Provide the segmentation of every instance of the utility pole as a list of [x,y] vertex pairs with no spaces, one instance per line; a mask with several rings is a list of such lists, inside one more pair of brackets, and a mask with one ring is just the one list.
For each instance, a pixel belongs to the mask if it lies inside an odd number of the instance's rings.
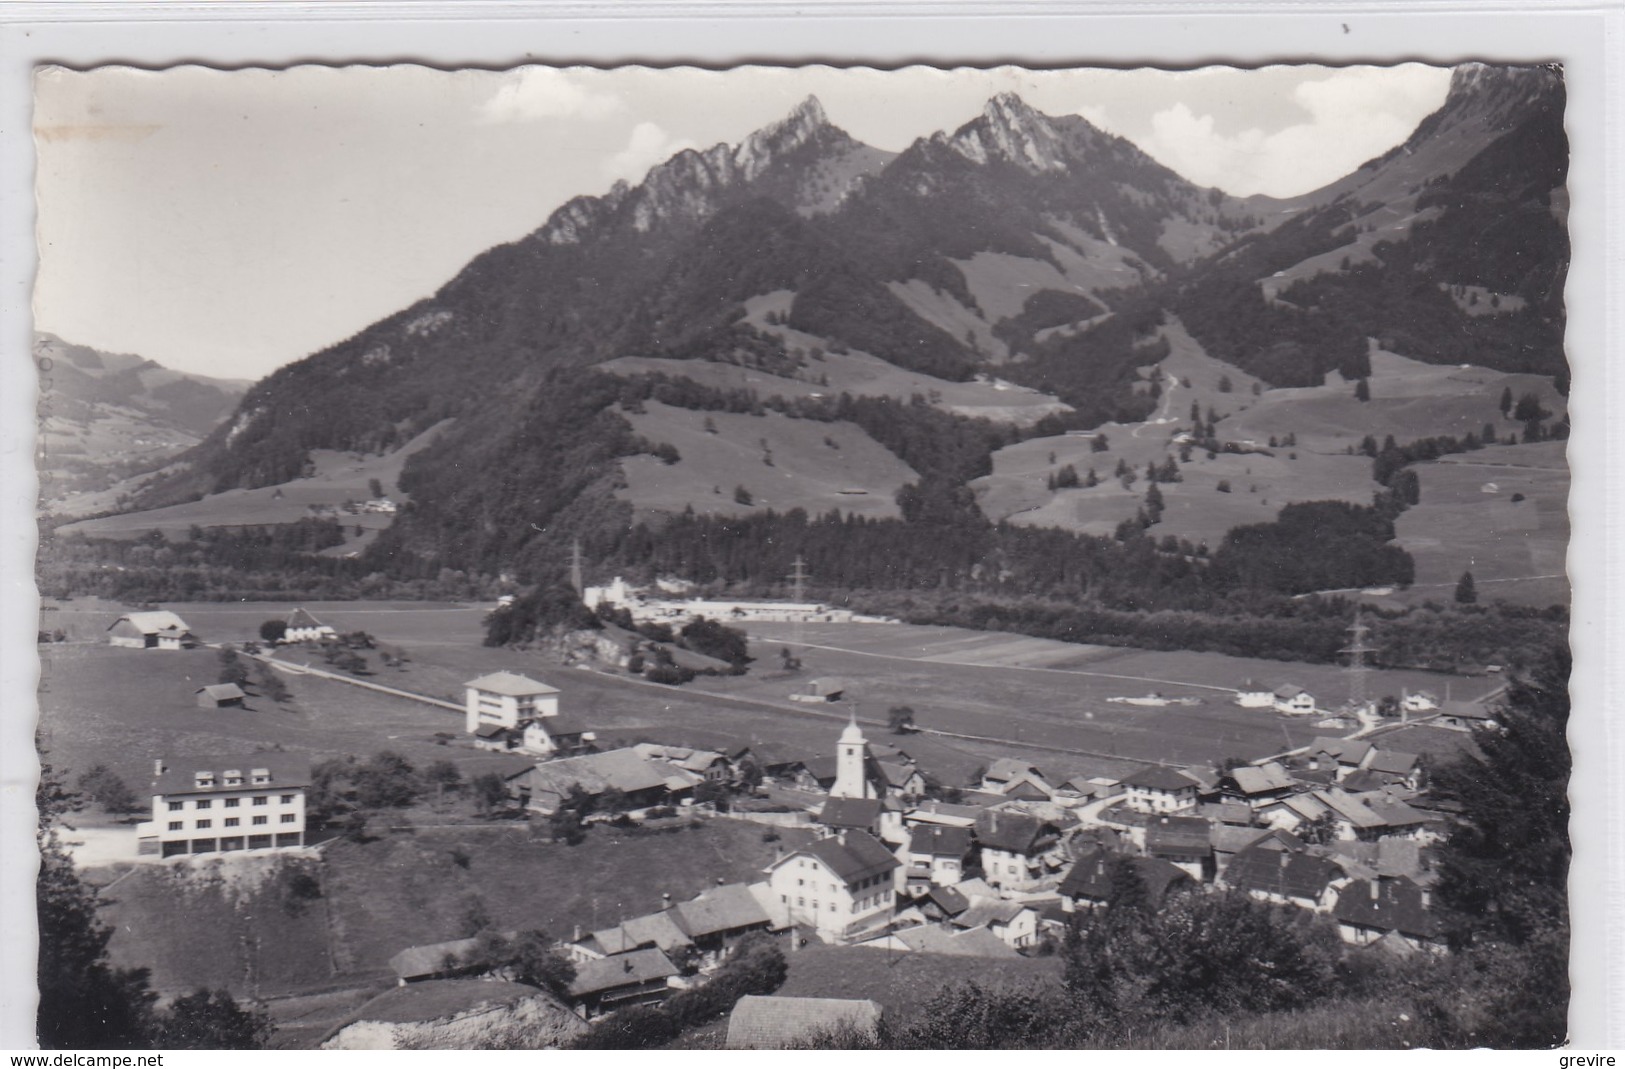
[[[792,583],[792,595],[793,603],[798,605],[804,604],[807,575],[806,565],[802,556],[798,554],[793,563],[792,572],[789,577]],[[804,637],[803,632],[804,614],[796,610],[793,620],[793,642],[797,649],[798,654],[804,651]]]
[[573,588],[579,598],[583,595],[584,589],[582,553],[579,537],[572,542],[572,555],[570,569],[570,581]]
[[1357,608],[1353,625],[1346,629],[1353,636],[1349,645],[1343,648],[1340,652],[1349,656],[1349,662],[1346,670],[1349,675],[1349,705],[1356,710],[1363,710],[1367,703],[1367,680],[1368,666],[1365,655],[1375,652],[1375,648],[1367,643],[1366,638],[1369,628],[1363,621],[1363,610]]

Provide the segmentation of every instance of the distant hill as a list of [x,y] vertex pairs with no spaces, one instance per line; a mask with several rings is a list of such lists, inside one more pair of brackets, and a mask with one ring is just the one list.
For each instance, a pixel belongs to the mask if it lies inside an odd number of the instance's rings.
[[251,384],[174,371],[141,356],[105,353],[43,332],[35,335],[34,355],[40,374],[38,458],[43,501],[48,511],[81,512],[114,507],[95,493],[121,479],[155,470],[186,449],[196,445],[228,416]]

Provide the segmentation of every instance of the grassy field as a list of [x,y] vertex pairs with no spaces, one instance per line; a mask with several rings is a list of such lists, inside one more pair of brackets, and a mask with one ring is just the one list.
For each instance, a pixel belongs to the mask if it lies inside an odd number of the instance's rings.
[[858,947],[811,946],[788,955],[789,969],[786,981],[776,994],[783,996],[860,999],[871,999],[881,1004],[888,1019],[901,1023],[912,1019],[932,996],[949,984],[971,978],[985,986],[1025,986],[1037,982],[1059,982],[1062,960],[1056,956],[1046,958],[981,960],[924,953],[890,953],[881,949]]
[[[853,423],[793,419],[772,410],[761,416],[679,409],[650,400],[642,413],[625,415],[639,436],[676,447],[681,459],[669,465],[650,455],[636,456],[622,461],[627,486],[616,493],[640,511],[680,512],[691,502],[697,512],[740,516],[767,507],[782,513],[797,506],[816,516],[835,509],[877,519],[901,516],[894,497],[903,484],[918,481],[918,474]],[[753,503],[744,505],[735,499],[736,487],[744,487]]]
[[[447,422],[430,428],[390,454],[372,455],[324,450],[312,450],[313,473],[309,477],[251,490],[232,490],[206,496],[200,500],[167,507],[81,521],[60,528],[65,533],[80,533],[97,537],[133,538],[157,529],[180,541],[194,524],[200,527],[286,524],[308,517],[312,506],[337,507],[348,501],[371,499],[370,482],[376,478],[387,496],[403,504],[407,499],[397,486],[401,469],[411,455],[432,444]],[[359,526],[366,532],[389,526],[394,516],[384,514],[339,515],[347,531]]]
[[[782,829],[779,843],[764,842],[762,826],[719,818],[669,830],[629,834],[600,826],[576,847],[532,839],[524,825],[433,829],[385,835],[363,844],[340,840],[326,845],[319,860],[240,857],[193,866],[139,865],[108,873],[106,918],[117,930],[110,949],[116,964],[151,967],[154,987],[166,992],[208,985],[256,996],[349,987],[362,999],[372,986],[392,981],[387,960],[405,947],[468,936],[480,917],[499,930],[541,928],[561,937],[659,909],[663,892],[683,901],[720,880],[755,882],[781,845],[795,846],[810,833]],[[283,869],[311,871],[320,882],[321,896],[306,899],[290,894]]]
[[1412,597],[1449,598],[1462,571],[1472,570],[1481,600],[1498,599],[1539,606],[1568,602],[1565,559],[1570,533],[1567,502],[1570,482],[1563,441],[1495,448],[1447,457],[1414,467],[1421,481],[1421,501],[1397,520],[1398,542],[1416,559],[1417,575]]

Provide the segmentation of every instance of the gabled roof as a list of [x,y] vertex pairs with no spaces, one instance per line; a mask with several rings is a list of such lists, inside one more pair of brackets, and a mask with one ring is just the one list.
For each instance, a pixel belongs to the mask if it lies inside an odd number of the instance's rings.
[[165,610],[156,610],[130,613],[121,616],[107,629],[110,630],[120,622],[127,621],[143,634],[157,634],[168,633],[179,634],[187,632],[188,628],[184,621],[175,613]]
[[[281,790],[307,787],[310,783],[310,762],[307,756],[273,751],[230,757],[206,757],[178,763],[166,769],[153,783],[153,793],[168,796],[232,792]],[[199,787],[196,782],[196,773],[205,771],[214,773],[213,786]],[[241,783],[227,787],[225,774],[229,770],[241,774]],[[253,772],[264,769],[268,774],[267,783],[253,783]]]
[[984,847],[1020,854],[1031,854],[1041,852],[1057,838],[1059,833],[1054,824],[1020,812],[992,810],[983,812],[975,824],[975,839]]
[[1236,686],[1237,693],[1259,693],[1268,692],[1270,689],[1267,684],[1260,683],[1252,679],[1246,679]]
[[1299,696],[1307,693],[1304,688],[1293,684],[1283,684],[1275,689],[1273,692],[1274,697],[1284,700],[1290,700]]
[[669,909],[626,920],[615,927],[596,931],[582,941],[606,955],[616,955],[651,946],[664,951],[679,949],[692,945],[692,939],[677,923]]
[[1442,703],[1438,711],[1439,716],[1463,719],[1485,721],[1492,720],[1494,714],[1482,704],[1458,700],[1449,700]]
[[1374,881],[1360,880],[1352,882],[1340,890],[1333,912],[1338,922],[1423,938],[1435,938],[1440,932],[1441,926],[1437,918],[1426,909],[1422,889],[1407,877]]
[[1336,862],[1303,851],[1273,850],[1254,844],[1237,853],[1230,862],[1224,873],[1224,882],[1239,889],[1277,894],[1285,897],[1318,900],[1325,892],[1330,882],[1340,874]]
[[1214,825],[1210,830],[1210,842],[1215,853],[1223,853],[1234,854],[1268,836],[1270,832],[1266,829],[1257,827],[1238,827],[1226,825]]
[[320,628],[326,626],[314,617],[308,610],[301,607],[297,607],[290,611],[285,620],[287,627],[292,628]]
[[551,791],[561,796],[568,795],[571,785],[579,785],[589,793],[597,794],[612,788],[628,793],[666,786],[667,775],[656,765],[639,757],[635,751],[624,748],[537,764],[524,775],[533,791]]
[[882,811],[882,805],[879,799],[831,798],[826,800],[817,819],[818,823],[834,828],[868,829],[876,825]]
[[967,929],[989,926],[993,924],[1007,924],[1032,907],[1024,903],[1008,900],[984,900],[974,904],[953,918],[951,923],[956,927]]
[[558,738],[567,736],[583,734],[586,730],[584,726],[572,718],[562,715],[540,717],[530,722],[550,738]]
[[[1111,889],[1111,863],[1115,856],[1100,849],[1080,857],[1069,870],[1059,886],[1059,893],[1064,897],[1100,903],[1109,900]],[[1152,902],[1161,902],[1172,885],[1180,881],[1192,882],[1190,875],[1169,861],[1151,857],[1129,857],[1128,862],[1139,876]]]
[[984,958],[1019,958],[1017,952],[991,931],[981,927],[956,931],[933,925],[924,925],[895,931],[892,936],[913,951],[930,954]]
[[409,947],[399,952],[389,959],[389,965],[399,978],[404,979],[433,975],[445,969],[448,961],[458,959],[475,947],[477,940],[472,937],[450,941]]
[[493,739],[508,735],[512,729],[499,724],[484,724],[477,728],[474,733],[477,738],[486,739]]
[[236,683],[222,683],[199,688],[195,693],[207,694],[211,698],[217,701],[246,698],[246,694]]
[[889,787],[900,790],[916,775],[924,776],[917,767],[906,763],[879,761],[878,766],[883,778]]
[[744,995],[736,1002],[729,1018],[726,1047],[732,1049],[780,1050],[819,1035],[851,1031],[873,1033],[879,1024],[882,1013],[880,1005],[872,1000],[857,1000],[776,996]]
[[1355,793],[1378,790],[1387,785],[1390,780],[1389,776],[1367,769],[1358,769],[1348,775],[1340,784],[1343,789]]
[[1313,792],[1313,797],[1320,801],[1340,819],[1359,829],[1377,828],[1386,823],[1359,798],[1342,790],[1334,788],[1332,789]]
[[1286,797],[1279,803],[1284,807],[1290,810],[1305,820],[1317,820],[1327,815],[1330,811],[1327,805],[1318,799],[1315,794],[1300,794]]
[[1007,798],[1026,801],[1050,801],[1054,796],[1055,791],[1043,781],[1028,775],[1023,775],[1004,783],[1002,792]]
[[708,935],[735,931],[771,924],[771,918],[745,884],[735,883],[712,888],[693,899],[673,907],[677,923],[691,936],[697,939]]
[[1146,826],[1145,841],[1147,852],[1155,856],[1176,857],[1182,860],[1206,859],[1211,853],[1211,823],[1204,818],[1192,817],[1162,816],[1151,820]]
[[961,858],[970,852],[971,834],[968,828],[927,825],[917,825],[910,830],[910,853]]
[[466,683],[466,687],[507,696],[519,697],[546,694],[559,694],[558,689],[525,676],[507,671],[501,671],[477,678]]
[[1236,802],[1220,802],[1218,803],[1204,803],[1198,806],[1198,815],[1205,817],[1214,822],[1245,827],[1252,823],[1252,808],[1244,803]]
[[945,887],[938,885],[932,885],[927,891],[923,897],[932,901],[947,915],[954,916],[968,908],[970,904],[968,898],[958,890],[952,887]]
[[363,1004],[322,1038],[328,1039],[350,1025],[360,1022],[376,1022],[402,1024],[449,1019],[462,1016],[482,1007],[508,1006],[534,999],[552,1002],[551,996],[537,988],[513,982],[478,979],[445,979],[424,981],[392,988]]
[[1336,758],[1340,764],[1358,765],[1372,748],[1372,743],[1366,740],[1321,736],[1314,739],[1306,751],[1308,755],[1326,754]]
[[921,804],[910,811],[906,821],[911,825],[926,824],[965,827],[972,827],[984,811],[982,806],[958,805],[942,802],[932,801]]
[[578,964],[576,975],[569,988],[569,994],[578,998],[611,990],[625,985],[667,978],[679,974],[678,970],[660,949],[640,949]]
[[1181,771],[1154,764],[1144,766],[1123,779],[1123,785],[1151,790],[1185,790],[1194,788],[1197,784],[1194,778]]
[[1278,762],[1270,762],[1261,767],[1239,766],[1231,771],[1230,776],[1243,793],[1251,795],[1293,787],[1293,779]]
[[808,855],[821,862],[845,882],[850,883],[889,872],[899,867],[901,863],[883,844],[866,832],[861,830],[847,832],[844,843],[835,837],[819,840],[785,858],[782,864],[797,856]]
[[1023,776],[1036,776],[1042,780],[1044,774],[1030,763],[1012,758],[999,758],[992,763],[985,774],[984,779],[996,782],[1007,782]]
[[1374,773],[1407,776],[1414,770],[1418,760],[1417,755],[1399,751],[1378,749],[1372,756],[1367,768]]
[[814,779],[820,781],[828,780],[832,781],[837,777],[838,769],[838,758],[833,755],[823,755],[819,754],[802,760],[801,764]]

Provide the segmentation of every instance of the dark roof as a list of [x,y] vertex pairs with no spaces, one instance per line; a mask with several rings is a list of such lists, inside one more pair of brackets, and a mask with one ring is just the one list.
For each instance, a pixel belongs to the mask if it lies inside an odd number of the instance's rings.
[[581,734],[587,729],[569,716],[559,715],[538,718],[534,722],[551,738]]
[[476,729],[474,733],[477,738],[485,739],[498,738],[506,735],[512,730],[499,724],[485,724]]
[[[1105,902],[1110,896],[1111,862],[1116,856],[1103,851],[1094,851],[1079,858],[1064,877],[1059,887],[1059,893],[1064,897],[1085,899],[1095,902]],[[1191,876],[1172,863],[1158,858],[1132,857],[1127,859],[1140,877],[1152,902],[1160,902],[1166,895],[1170,887],[1181,880],[1190,882]]]
[[1414,770],[1417,760],[1417,755],[1398,751],[1378,749],[1372,756],[1366,767],[1373,772],[1397,775],[1406,775]]
[[1197,785],[1195,780],[1183,772],[1157,765],[1148,765],[1123,778],[1122,783],[1127,786],[1161,790],[1175,790],[1192,789]]
[[571,785],[578,785],[591,794],[598,794],[612,788],[628,793],[666,787],[666,776],[661,770],[628,747],[603,752],[541,763],[532,767],[526,775],[533,792],[551,791],[561,796],[568,795]]
[[831,827],[855,829],[867,829],[875,826],[879,819],[882,808],[881,802],[877,799],[832,798],[827,799],[818,816],[818,823]]
[[963,857],[969,852],[971,844],[970,829],[932,825],[917,825],[911,829],[910,848],[911,853],[957,857]]
[[1245,827],[1252,823],[1252,808],[1241,802],[1220,802],[1218,803],[1205,803],[1198,806],[1198,814],[1220,823]]
[[745,884],[735,883],[712,888],[693,899],[675,906],[671,912],[675,913],[677,922],[690,936],[698,938],[708,935],[770,925],[771,918]]
[[1225,882],[1238,889],[1277,894],[1285,897],[1318,900],[1339,872],[1338,866],[1331,860],[1300,851],[1268,849],[1256,843],[1238,852],[1231,860],[1224,874]]
[[985,774],[983,778],[1003,782],[1027,775],[1034,775],[1043,779],[1043,773],[1028,762],[1012,758],[999,758],[993,762]]
[[838,763],[838,758],[832,755],[816,755],[802,760],[801,764],[811,776],[818,780],[833,780],[837,777]]
[[945,887],[938,885],[932,885],[923,897],[929,899],[950,916],[957,915],[969,907],[969,901],[964,894],[951,887]]
[[980,815],[975,826],[975,836],[978,843],[985,847],[1021,854],[1038,853],[1049,845],[1045,840],[1058,837],[1058,830],[1054,824],[1031,815],[1012,811],[987,811]]
[[569,986],[569,993],[576,998],[612,990],[618,987],[677,975],[679,971],[660,949],[648,948],[589,961],[578,965],[575,978]]
[[842,879],[849,883],[888,872],[900,866],[900,862],[882,843],[864,831],[851,831],[846,834],[844,843],[838,838],[828,838],[817,841],[802,849],[799,853],[812,856],[823,863]]
[[823,1033],[852,1031],[873,1033],[878,1026],[882,1012],[879,1004],[871,1000],[859,1000],[778,996],[745,995],[738,999],[729,1017],[726,1045],[728,1049],[780,1050]]
[[[240,756],[195,758],[167,768],[153,783],[153,793],[163,795],[182,795],[301,788],[310,785],[310,762],[307,756],[278,752],[265,752]],[[198,787],[195,777],[197,772],[213,772],[213,786]],[[226,771],[240,772],[242,783],[226,786]],[[269,773],[268,783],[252,783],[254,771],[264,770]]]
[[1375,880],[1355,880],[1340,890],[1333,912],[1339,922],[1425,938],[1435,938],[1440,932],[1439,920],[1426,909],[1422,890],[1409,878]]
[[1211,854],[1211,823],[1203,817],[1192,817],[1162,816],[1151,820],[1146,826],[1145,839],[1147,852],[1155,856],[1176,856],[1182,859],[1204,859]]

